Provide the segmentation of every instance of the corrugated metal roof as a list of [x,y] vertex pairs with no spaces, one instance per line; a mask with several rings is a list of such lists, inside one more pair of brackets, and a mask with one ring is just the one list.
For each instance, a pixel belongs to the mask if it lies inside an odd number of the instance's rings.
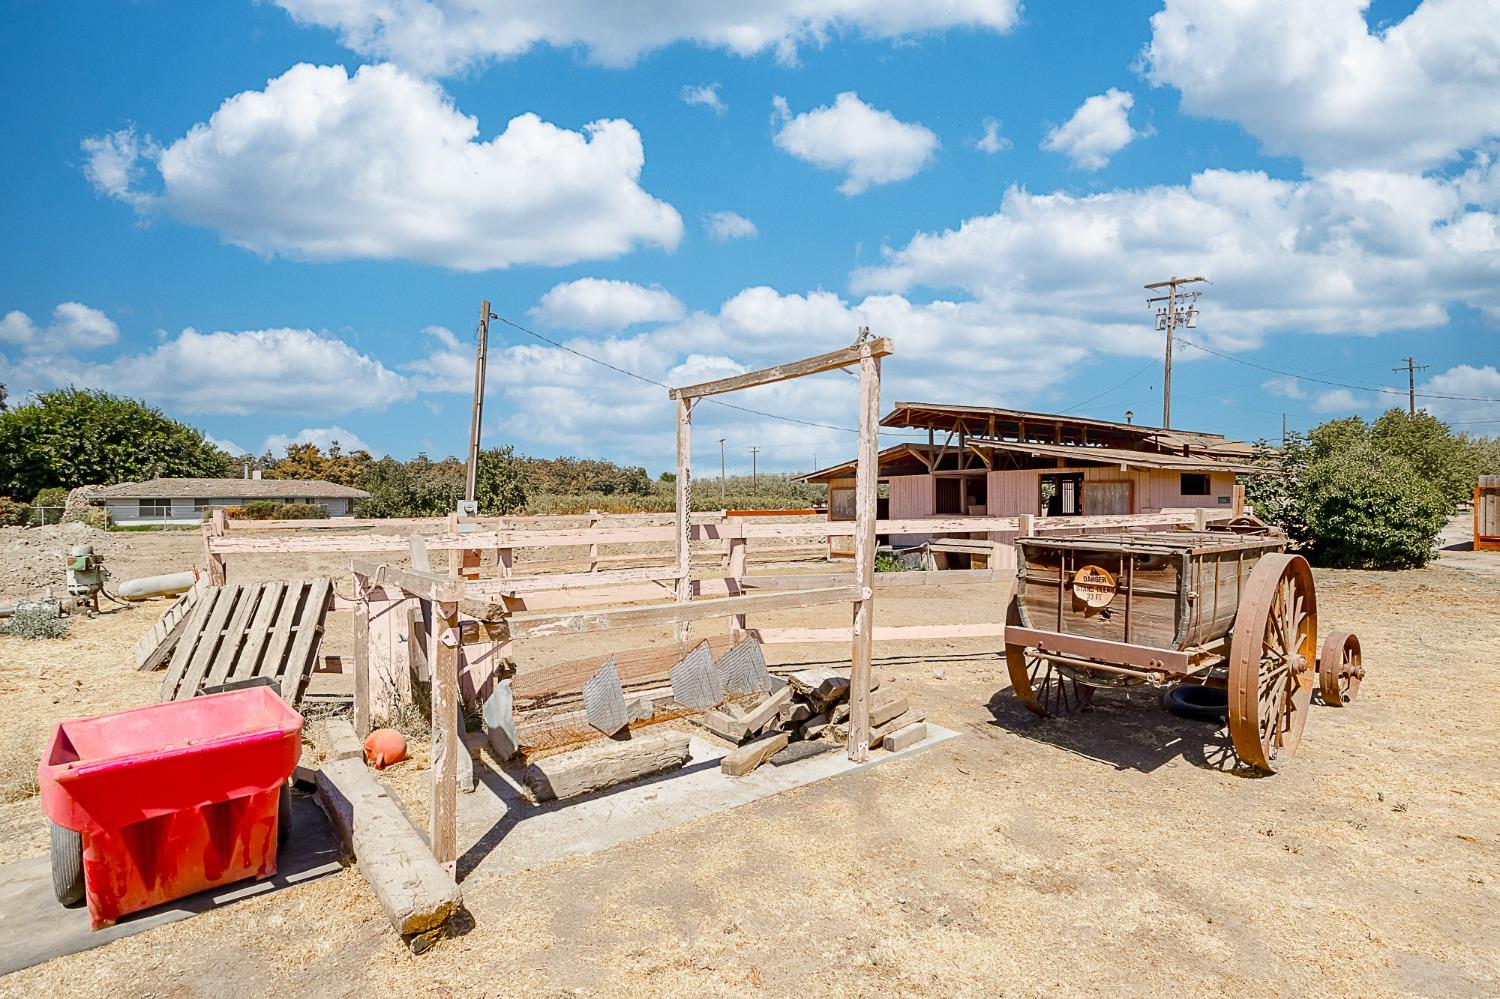
[[192,498],[213,499],[269,499],[282,500],[303,498],[316,499],[344,498],[359,499],[368,498],[370,494],[362,490],[321,480],[220,478],[159,478],[144,482],[126,482],[102,488],[95,495],[102,499],[138,498],[151,499]]
[[1063,445],[985,441],[971,446],[1068,460],[1125,465],[1132,467],[1189,471],[1212,470],[1251,473],[1264,472],[1264,468],[1248,463],[1220,459],[1201,454],[1187,456],[1163,452],[1151,452],[1099,446]]

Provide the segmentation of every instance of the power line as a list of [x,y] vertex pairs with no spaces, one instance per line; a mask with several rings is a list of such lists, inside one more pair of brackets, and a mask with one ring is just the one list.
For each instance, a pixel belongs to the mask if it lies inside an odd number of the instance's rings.
[[1152,360],[1147,362],[1144,366],[1128,377],[1115,385],[1087,399],[1059,411],[1058,415],[1063,415],[1110,394],[1134,380],[1147,371],[1155,366],[1156,362]]
[[[1176,340],[1180,343],[1232,362],[1267,372],[1306,380],[1315,383],[1361,391],[1366,391],[1397,395],[1409,394],[1389,387],[1356,384],[1315,377],[1307,374],[1266,365],[1236,357],[1187,340],[1179,336]],[[1500,403],[1500,399],[1418,391],[1413,394],[1418,397],[1459,401],[1466,401],[1492,403]]]
[[1409,414],[1414,416],[1416,411],[1415,402],[1416,395],[1414,378],[1416,370],[1427,370],[1428,365],[1416,365],[1414,357],[1405,358],[1406,363],[1403,367],[1391,369],[1394,373],[1404,370],[1408,373],[1409,387],[1408,391],[1409,401]]

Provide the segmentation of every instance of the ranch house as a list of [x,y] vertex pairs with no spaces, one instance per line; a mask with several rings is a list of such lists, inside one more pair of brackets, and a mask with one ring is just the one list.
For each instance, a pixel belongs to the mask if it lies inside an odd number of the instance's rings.
[[262,479],[257,471],[254,478],[159,478],[144,482],[129,482],[101,488],[92,499],[108,509],[115,524],[125,526],[194,524],[202,522],[212,509],[242,506],[251,501],[262,500],[323,506],[328,517],[352,517],[356,500],[368,498],[368,492],[322,480]]
[[[1168,508],[1230,507],[1236,475],[1259,470],[1250,463],[1252,447],[1221,435],[1000,408],[901,402],[880,423],[884,429],[909,431],[918,439],[889,446],[879,454],[880,519],[908,519],[965,516],[1007,517],[1028,514],[1050,517],[1152,513]],[[854,520],[854,462],[810,472],[804,479],[827,484],[829,519]],[[896,545],[919,543],[924,537],[893,536],[887,540]]]

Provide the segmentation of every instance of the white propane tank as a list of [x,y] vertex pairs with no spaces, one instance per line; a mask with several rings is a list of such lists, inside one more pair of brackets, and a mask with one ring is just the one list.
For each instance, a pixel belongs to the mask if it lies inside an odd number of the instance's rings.
[[198,574],[194,569],[185,571],[127,580],[119,585],[117,595],[122,599],[133,601],[145,600],[153,597],[178,594],[186,591],[194,585]]

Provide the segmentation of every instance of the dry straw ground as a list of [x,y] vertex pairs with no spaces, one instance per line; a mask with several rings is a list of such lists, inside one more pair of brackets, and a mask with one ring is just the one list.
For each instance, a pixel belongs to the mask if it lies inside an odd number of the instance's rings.
[[[220,995],[270,991],[283,995],[938,996],[1202,995],[1207,996],[1480,996],[1500,994],[1500,661],[1499,563],[1470,558],[1406,573],[1318,572],[1323,628],[1350,627],[1362,636],[1370,675],[1357,706],[1315,711],[1296,764],[1272,779],[1253,779],[1220,770],[1222,735],[1162,712],[1150,695],[1102,694],[1081,718],[1040,723],[1018,708],[993,649],[968,641],[882,646],[885,673],[934,720],[964,736],[911,759],[800,789],[598,854],[464,885],[474,928],[421,957],[410,956],[388,931],[370,892],[356,871],[168,926],[0,980],[0,994]],[[54,720],[148,700],[156,680],[133,673],[122,660],[155,611],[141,610],[78,623],[73,640],[49,645],[0,638],[0,726],[9,755],[33,766],[42,731]],[[1000,593],[977,587],[918,591],[883,604],[890,622],[993,619]],[[34,797],[0,806],[0,860],[41,852],[46,840]],[[421,787],[425,754],[391,773],[402,790]],[[825,623],[790,613],[785,624]]]

